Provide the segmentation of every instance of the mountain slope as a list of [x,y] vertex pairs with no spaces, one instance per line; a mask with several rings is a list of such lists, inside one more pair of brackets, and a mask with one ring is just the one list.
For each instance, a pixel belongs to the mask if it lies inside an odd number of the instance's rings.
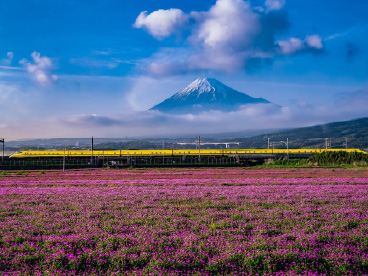
[[270,102],[262,98],[254,98],[246,94],[237,91],[227,86],[216,79],[199,78],[188,86],[176,94],[150,109],[151,110],[156,110],[167,113],[181,114],[190,113],[195,113],[212,110],[229,111],[237,110],[241,105],[252,104],[257,104],[261,103],[266,104],[270,104]]
[[234,139],[242,142],[242,147],[251,148],[262,148],[267,147],[267,139],[270,138],[271,143],[275,141],[275,148],[280,147],[284,147],[286,146],[279,141],[285,141],[289,137],[290,145],[289,143],[290,148],[325,148],[326,138],[329,138],[328,143],[331,144],[331,148],[345,148],[346,137],[348,140],[348,147],[351,148],[362,148],[360,149],[368,148],[368,118],[361,118],[348,121],[336,122],[308,127],[294,129],[276,132],[243,139]]

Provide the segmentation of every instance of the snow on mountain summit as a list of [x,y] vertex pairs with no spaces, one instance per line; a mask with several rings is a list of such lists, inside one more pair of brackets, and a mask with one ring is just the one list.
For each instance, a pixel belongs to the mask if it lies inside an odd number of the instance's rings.
[[263,98],[254,98],[244,93],[239,92],[227,86],[216,79],[206,78],[198,78],[186,87],[161,103],[151,108],[151,110],[158,110],[162,112],[178,114],[192,113],[196,113],[204,111],[215,110],[225,111],[225,112],[237,110],[242,105],[248,104],[271,103]]
[[[216,90],[216,87],[220,88],[222,83],[221,83],[214,79],[200,78],[198,78],[185,88],[177,94],[185,95],[193,92],[197,92],[199,95],[203,93],[212,93],[214,94]],[[221,88],[221,92],[225,94],[227,93],[222,89]]]

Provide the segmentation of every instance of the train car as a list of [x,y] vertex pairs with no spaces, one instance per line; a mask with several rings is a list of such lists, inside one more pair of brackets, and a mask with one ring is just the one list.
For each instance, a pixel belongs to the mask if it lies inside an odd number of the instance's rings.
[[37,151],[23,151],[12,155],[10,158],[61,158],[65,155],[67,157],[111,157],[130,157],[151,156],[155,157],[164,156],[220,156],[243,155],[283,155],[281,154],[308,155],[324,152],[336,152],[341,151],[366,153],[364,151],[357,149],[279,149],[200,149],[202,150],[194,149],[157,149],[155,150],[103,150],[105,151],[98,150],[94,150],[91,154],[91,150],[66,150],[65,152],[61,150]]

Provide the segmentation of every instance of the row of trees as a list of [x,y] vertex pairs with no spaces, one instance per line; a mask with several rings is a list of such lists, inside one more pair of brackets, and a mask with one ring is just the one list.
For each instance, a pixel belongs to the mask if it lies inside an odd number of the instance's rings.
[[368,163],[368,155],[361,152],[348,152],[342,151],[340,152],[324,152],[316,155],[310,158],[309,157],[309,161],[313,163],[317,163],[320,165],[327,165],[331,164],[336,165],[349,164],[364,163],[362,162]]

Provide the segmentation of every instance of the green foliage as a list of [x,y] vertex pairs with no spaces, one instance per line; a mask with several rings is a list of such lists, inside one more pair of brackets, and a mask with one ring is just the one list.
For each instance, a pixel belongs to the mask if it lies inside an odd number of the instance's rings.
[[27,175],[31,172],[27,171],[20,171],[12,172],[6,171],[2,171],[1,173],[0,171],[0,175]]
[[309,159],[310,162],[314,163],[318,163],[318,165],[341,165],[345,164],[352,165],[356,164],[359,165],[366,165],[368,161],[368,155],[360,152],[349,152],[341,151],[339,152],[323,152],[316,155],[310,158]]
[[[276,160],[270,163],[264,165],[261,167],[274,168],[280,168],[284,167],[291,168],[307,167],[311,167],[316,164],[320,166],[339,166],[343,165],[362,166],[367,166],[368,162],[368,155],[360,152],[350,152],[341,151],[337,152],[325,152],[319,153],[314,156],[307,159],[288,159]],[[334,172],[334,170],[331,171]]]
[[271,163],[263,165],[266,167],[272,168],[285,167],[296,167],[294,168],[301,167],[309,167],[310,165],[310,161],[307,159],[284,159],[280,160],[276,160]]

